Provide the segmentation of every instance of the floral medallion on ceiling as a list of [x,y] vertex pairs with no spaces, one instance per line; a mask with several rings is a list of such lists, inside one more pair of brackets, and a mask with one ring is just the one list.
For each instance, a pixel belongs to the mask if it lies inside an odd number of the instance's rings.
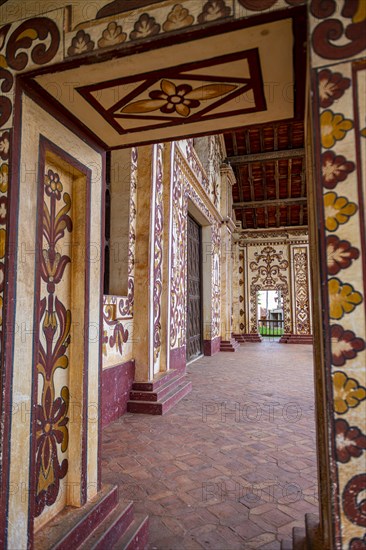
[[119,134],[169,127],[189,122],[196,122],[225,117],[235,114],[251,113],[266,110],[266,105],[258,49],[253,49],[203,61],[166,69],[163,74],[156,71],[122,78],[77,88],[78,92],[92,105]]

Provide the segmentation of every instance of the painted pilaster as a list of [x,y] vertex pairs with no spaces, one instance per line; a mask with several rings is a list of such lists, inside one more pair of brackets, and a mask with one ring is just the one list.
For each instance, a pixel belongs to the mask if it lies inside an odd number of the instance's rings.
[[240,286],[239,282],[241,273],[240,275],[239,242],[234,240],[233,245],[233,258],[232,281],[232,332],[236,335],[240,333],[240,324],[241,318],[240,311],[241,307],[240,300]]
[[366,277],[365,248],[366,114],[366,66],[365,1],[325,3],[318,0],[309,3],[311,42],[311,102],[313,129],[314,175],[316,195],[313,199],[313,208],[316,213],[316,231],[322,284],[317,311],[323,325],[324,353],[321,360],[317,392],[323,395],[327,430],[319,429],[324,438],[319,442],[321,454],[326,451],[330,463],[321,462],[320,478],[328,482],[321,484],[321,499],[324,533],[327,546],[340,550],[365,547],[365,519],[363,495],[366,482],[364,452],[364,443],[366,410],[365,341],[366,326],[365,307]]
[[233,265],[232,234],[236,227],[232,219],[232,186],[235,182],[235,177],[232,168],[226,164],[222,164],[220,168],[220,212],[225,222],[221,227],[221,261],[220,265],[221,277],[220,291],[221,301],[221,337],[222,341],[230,341],[232,337],[233,290]]
[[136,256],[135,267],[135,304],[133,353],[135,358],[136,380],[141,382],[151,380],[158,372],[166,370],[167,361],[166,344],[166,331],[162,324],[163,282],[164,257],[163,246],[164,234],[164,204],[163,181],[163,144],[143,147],[139,151],[137,186]]
[[220,283],[221,311],[221,338],[226,341],[230,340],[232,332],[231,322],[232,300],[232,293],[231,289],[232,285],[232,273],[231,250],[231,234],[226,225],[223,225],[221,229],[221,263],[220,267],[221,277]]

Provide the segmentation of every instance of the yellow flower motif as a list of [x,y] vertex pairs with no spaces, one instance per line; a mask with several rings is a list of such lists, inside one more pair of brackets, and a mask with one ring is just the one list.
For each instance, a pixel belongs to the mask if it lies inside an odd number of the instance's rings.
[[324,204],[325,224],[327,231],[336,231],[339,225],[345,224],[351,216],[355,214],[357,210],[357,204],[348,201],[346,197],[340,196],[340,197],[334,192],[329,192],[324,195]]
[[362,295],[357,291],[348,283],[344,284],[337,278],[331,278],[328,282],[328,287],[330,306],[330,317],[337,320],[341,319],[345,313],[349,313],[353,311],[357,305],[359,305],[362,301]]
[[3,194],[7,191],[8,187],[8,164],[4,163],[3,163],[0,168],[0,190]]
[[324,148],[329,148],[333,147],[336,141],[342,140],[345,136],[346,132],[353,128],[353,120],[345,119],[343,115],[339,113],[335,114],[330,110],[326,110],[322,112],[320,117],[321,133],[321,143]]
[[103,330],[103,336],[102,351],[104,356],[107,356],[107,348],[108,338],[108,334],[106,330]]
[[352,18],[352,23],[362,23],[366,18],[366,4],[365,0],[359,0],[358,5],[358,7]]
[[337,414],[345,414],[350,408],[354,408],[358,406],[360,402],[366,399],[366,389],[358,384],[357,380],[347,377],[347,375],[340,371],[337,371],[333,376],[334,402],[334,408]]
[[0,229],[0,259],[2,259],[5,255],[6,234],[6,233],[5,229],[1,228],[3,229]]

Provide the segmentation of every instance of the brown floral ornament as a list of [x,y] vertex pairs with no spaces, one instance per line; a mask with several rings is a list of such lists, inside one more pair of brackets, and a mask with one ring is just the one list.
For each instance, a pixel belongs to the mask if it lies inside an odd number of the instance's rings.
[[0,156],[2,160],[7,160],[9,157],[10,139],[10,135],[9,131],[4,131],[0,136]]
[[241,5],[249,10],[254,11],[263,11],[270,8],[275,4],[276,4],[277,0],[239,0],[239,1]]
[[333,104],[335,100],[339,99],[344,94],[346,89],[350,87],[351,82],[349,78],[345,78],[341,73],[332,73],[329,69],[325,69],[320,72],[318,76],[319,86],[319,92],[320,106],[323,108],[327,108]]
[[343,492],[342,498],[344,511],[348,519],[355,524],[362,527],[366,527],[366,498],[360,498],[362,493],[365,489],[366,485],[366,472],[355,476],[348,482]]
[[322,154],[322,180],[323,186],[328,189],[332,189],[336,186],[338,182],[342,182],[347,178],[348,174],[355,170],[355,165],[352,161],[347,161],[345,157],[341,155],[337,155],[332,151],[327,151]]
[[188,13],[190,12],[180,4],[176,4],[173,8],[171,12],[168,14],[167,19],[163,25],[163,30],[167,32],[170,31],[186,27],[192,25],[194,21],[194,17]]
[[75,36],[72,40],[71,46],[69,47],[67,52],[69,56],[74,56],[89,52],[94,49],[94,42],[90,39],[90,35],[82,30],[79,30]]
[[354,332],[350,330],[344,330],[342,326],[337,324],[331,326],[331,342],[332,360],[332,364],[337,367],[343,366],[347,360],[353,359],[361,351],[365,350],[365,341],[361,338],[356,336]]
[[198,17],[198,22],[203,23],[212,21],[229,16],[231,11],[230,7],[226,6],[224,0],[210,0],[204,5],[202,13]]
[[185,118],[191,114],[191,110],[200,107],[202,101],[215,98],[220,97],[234,90],[238,86],[229,84],[217,83],[201,86],[194,89],[188,84],[183,84],[177,85],[173,82],[164,78],[160,83],[160,89],[153,90],[149,92],[149,99],[140,100],[127,104],[121,111],[121,113],[133,114],[138,113],[145,113],[159,110],[165,114],[172,114],[176,113]]
[[354,426],[350,427],[347,421],[343,419],[337,419],[335,423],[336,441],[336,452],[337,460],[342,463],[348,463],[352,457],[357,458],[361,456],[366,448],[366,436],[362,433],[360,429]]
[[352,263],[352,261],[359,258],[359,250],[351,245],[349,241],[345,240],[341,240],[335,235],[331,235],[327,237],[327,264],[329,275],[336,275],[340,270],[348,268]]
[[98,48],[104,48],[120,44],[124,42],[127,38],[127,34],[122,31],[122,27],[115,22],[110,22],[107,27],[102,34],[102,38],[99,39],[98,44]]
[[363,538],[353,538],[350,543],[349,550],[366,550],[366,533]]
[[154,17],[150,17],[147,13],[143,13],[134,25],[134,30],[130,34],[130,39],[133,40],[143,39],[144,38],[157,35],[160,31],[160,25],[156,21]]

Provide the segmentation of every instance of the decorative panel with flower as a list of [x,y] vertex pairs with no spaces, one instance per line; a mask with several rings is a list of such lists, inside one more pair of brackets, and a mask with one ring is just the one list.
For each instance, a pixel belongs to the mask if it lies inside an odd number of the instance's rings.
[[[262,79],[262,74],[258,48],[232,53],[168,68],[162,74],[156,71],[146,72],[88,85],[76,87],[77,91],[108,123],[119,135],[129,134],[157,128],[161,129],[190,122],[205,121],[234,115],[263,111],[267,108]],[[242,97],[251,97],[251,101],[243,101]]]
[[40,272],[42,281],[40,292],[40,324],[37,365],[38,385],[40,389],[38,395],[36,421],[37,425],[36,440],[36,502],[35,515],[39,516],[46,508],[55,505],[58,509],[64,507],[66,503],[65,495],[59,497],[61,480],[66,476],[68,469],[68,460],[69,420],[68,413],[70,397],[69,386],[69,368],[72,318],[71,305],[71,255],[62,253],[73,230],[73,224],[71,219],[73,194],[72,189],[72,181],[65,172],[56,171],[49,159],[45,168],[43,191],[43,237],[40,254],[41,260]]
[[311,321],[310,300],[309,277],[309,266],[308,249],[306,246],[300,247],[294,247],[291,247],[291,257],[292,276],[293,290],[292,288],[294,302],[293,309],[293,319],[294,331],[296,334],[305,335],[311,334]]
[[[366,363],[365,339],[366,327],[364,302],[366,289],[365,248],[365,222],[366,142],[364,129],[366,113],[365,101],[366,91],[366,61],[360,60],[321,68],[312,72],[316,85],[316,100],[315,115],[319,121],[317,137],[322,147],[317,158],[319,169],[318,177],[323,187],[323,221],[325,230],[323,259],[328,278],[327,292],[324,298],[328,303],[326,316],[330,319],[327,337],[330,363],[326,365],[328,374],[332,369],[331,419],[333,454],[333,467],[339,483],[332,486],[336,488],[333,497],[341,513],[336,519],[336,534],[335,547],[351,549],[362,546],[362,535],[365,525],[362,512],[361,492],[365,482],[363,477],[364,466],[365,436],[363,432],[364,419],[366,415],[366,377],[364,367]],[[312,1],[311,13],[320,20],[313,32],[314,62],[320,64],[320,58],[334,60],[357,55],[366,45],[364,32],[359,33],[366,17],[364,2],[344,2],[339,19],[327,19],[335,10],[335,3],[330,2],[325,11],[321,11],[321,2]],[[324,37],[331,37],[330,31],[337,28],[339,39],[344,32],[346,40],[337,46]],[[345,25],[342,29],[341,20]]]
[[258,333],[258,326],[257,297],[258,291],[267,290],[280,290],[283,302],[284,326],[284,330],[287,334],[291,333],[291,304],[289,284],[289,264],[287,247],[274,247],[269,245],[248,254],[249,258],[250,312],[250,333]]

